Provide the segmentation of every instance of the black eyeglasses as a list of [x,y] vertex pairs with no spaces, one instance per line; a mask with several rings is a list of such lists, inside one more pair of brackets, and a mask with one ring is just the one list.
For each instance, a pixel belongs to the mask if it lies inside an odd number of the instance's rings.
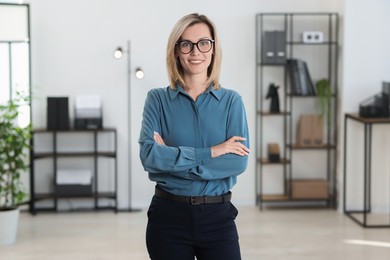
[[202,39],[195,43],[187,40],[183,40],[176,43],[180,52],[184,54],[187,54],[193,51],[195,45],[196,45],[199,51],[203,53],[205,53],[209,52],[212,48],[214,41],[215,40],[207,39]]

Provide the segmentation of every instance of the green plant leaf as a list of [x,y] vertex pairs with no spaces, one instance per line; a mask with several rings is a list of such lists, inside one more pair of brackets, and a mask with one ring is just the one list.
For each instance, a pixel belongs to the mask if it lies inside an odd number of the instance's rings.
[[320,80],[315,83],[317,91],[316,94],[319,101],[319,107],[321,115],[330,124],[331,106],[332,91],[330,83],[328,79],[322,79]]
[[24,97],[17,93],[16,97],[5,104],[0,104],[0,208],[14,208],[26,200],[27,195],[21,181],[22,174],[25,173],[28,168],[28,152],[30,148],[31,133],[32,129],[31,125],[24,127],[18,126],[16,121],[19,115],[19,107],[24,103],[28,101],[29,97]]

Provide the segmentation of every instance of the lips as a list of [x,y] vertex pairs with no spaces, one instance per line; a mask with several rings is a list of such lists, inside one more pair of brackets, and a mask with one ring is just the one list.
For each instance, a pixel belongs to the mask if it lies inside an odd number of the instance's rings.
[[194,64],[199,64],[203,62],[202,60],[189,60],[189,63]]

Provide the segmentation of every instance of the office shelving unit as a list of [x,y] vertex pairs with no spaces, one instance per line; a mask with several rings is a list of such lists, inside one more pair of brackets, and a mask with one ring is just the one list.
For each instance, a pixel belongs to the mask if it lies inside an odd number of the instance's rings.
[[[336,191],[337,136],[338,77],[337,73],[338,51],[338,13],[261,13],[256,15],[256,185],[256,197],[257,205],[262,209],[264,204],[278,203],[283,205],[288,204],[289,206],[302,205],[331,206],[336,207],[337,189]],[[322,145],[304,146],[298,145],[296,141],[296,127],[299,116],[306,113],[316,114],[318,109],[316,96],[297,96],[292,93],[287,63],[281,64],[266,63],[263,55],[265,42],[264,35],[266,31],[280,31],[285,32],[285,50],[286,60],[293,59],[301,59],[307,62],[313,82],[323,78],[328,79],[332,88],[332,96],[329,102],[330,112],[324,120],[324,141]],[[322,179],[326,181],[329,196],[322,198],[295,198],[292,193],[292,182],[299,179],[311,180]],[[269,83],[274,83],[279,86],[280,112],[274,113],[268,109],[265,94]],[[266,147],[268,143],[280,143],[280,160],[276,162],[270,162],[267,157]],[[307,43],[302,40],[303,31],[321,31],[323,35],[323,41],[315,43]]]
[[[30,181],[31,197],[29,210],[33,215],[38,211],[58,211],[58,200],[63,199],[93,199],[93,207],[90,208],[95,210],[106,209],[111,209],[117,211],[117,181],[118,177],[117,170],[117,133],[115,128],[104,128],[104,129],[86,130],[53,130],[39,129],[33,131],[33,138],[44,135],[50,140],[52,147],[50,151],[41,152],[32,150],[30,158],[30,172],[31,170]],[[72,192],[68,194],[59,194],[55,192],[57,173],[59,161],[66,158],[71,159],[89,158],[93,160],[92,179],[92,192],[88,194],[84,192]],[[35,160],[51,159],[53,164],[52,169],[52,181],[50,187],[48,187],[49,192],[41,193],[36,193],[35,181],[40,173],[35,170]],[[112,176],[108,176],[114,183],[112,191],[99,191],[99,177],[98,164],[99,158],[108,158],[113,160],[112,169],[105,173]],[[92,148],[88,147],[81,150],[71,150],[63,151],[59,144],[59,138],[70,141],[75,134],[84,135],[83,138],[92,138]],[[111,141],[113,148],[109,150],[102,150],[98,147],[99,141],[99,136],[103,134],[111,135]],[[51,207],[37,207],[37,201],[49,200],[53,202]],[[99,201],[104,199],[112,201],[111,206],[100,206]]]

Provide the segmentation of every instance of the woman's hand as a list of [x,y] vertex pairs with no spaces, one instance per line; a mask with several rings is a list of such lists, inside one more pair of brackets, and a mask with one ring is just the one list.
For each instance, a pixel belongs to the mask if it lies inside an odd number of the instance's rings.
[[160,136],[158,132],[154,132],[153,139],[154,137],[154,141],[158,144],[163,145],[165,145],[165,143],[161,136]]
[[242,156],[246,156],[249,155],[249,149],[243,144],[240,142],[245,140],[247,139],[239,136],[234,136],[224,142],[218,145],[214,146],[211,147],[211,157],[213,158],[226,154],[230,153],[235,154]]

